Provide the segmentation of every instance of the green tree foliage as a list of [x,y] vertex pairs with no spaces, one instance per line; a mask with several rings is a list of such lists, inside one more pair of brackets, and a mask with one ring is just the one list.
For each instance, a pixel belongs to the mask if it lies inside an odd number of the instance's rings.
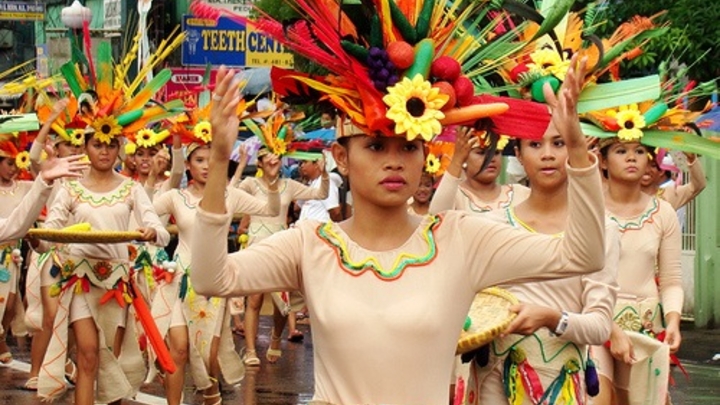
[[[706,81],[720,77],[720,36],[717,32],[720,21],[720,1],[714,0],[608,0],[604,16],[609,22],[598,30],[598,35],[607,35],[616,29],[618,25],[636,15],[649,16],[665,11],[656,21],[671,24],[667,34],[651,40],[644,48],[644,54],[635,60],[626,63],[626,72],[630,75],[639,75],[657,71],[657,67],[661,62],[675,60],[690,66],[689,76],[695,80]],[[575,8],[581,9],[595,0],[577,0]]]

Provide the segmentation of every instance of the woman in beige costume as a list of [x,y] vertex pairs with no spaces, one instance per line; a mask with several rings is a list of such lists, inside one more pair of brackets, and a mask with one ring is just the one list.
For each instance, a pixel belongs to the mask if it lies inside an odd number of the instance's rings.
[[[649,161],[648,148],[637,142],[621,142],[617,137],[601,141],[602,168],[606,171],[608,180],[605,195],[607,215],[620,226],[622,246],[618,271],[619,296],[614,313],[614,323],[608,347],[600,346],[594,348],[601,376],[601,392],[594,404],[664,404],[667,398],[669,354],[678,351],[681,342],[680,321],[683,299],[680,258],[681,234],[675,210],[668,202],[642,192],[640,182]],[[664,334],[664,343],[655,340]]]
[[496,151],[490,162],[484,170],[480,171],[485,157],[485,146],[480,144],[481,140],[476,137],[470,147],[462,147],[456,149],[449,166],[439,183],[430,206],[430,213],[436,213],[450,209],[460,210],[469,212],[482,213],[497,209],[502,209],[516,205],[525,200],[529,194],[529,189],[519,184],[500,185],[496,182],[502,168],[502,161],[501,150]]
[[[110,403],[135,394],[145,375],[135,332],[130,321],[124,335],[118,326],[124,324],[128,313],[125,299],[131,265],[128,259],[128,250],[125,244],[72,244],[63,252],[58,254],[61,281],[52,287],[60,302],[53,328],[53,335],[39,376],[38,393],[41,397],[55,398],[66,389],[63,376],[67,345],[68,326],[72,327],[76,339],[78,372],[75,394],[75,404],[89,405],[95,402]],[[131,216],[140,224],[141,240],[164,246],[169,240],[169,235],[155,213],[147,195],[139,184],[116,173],[114,169],[120,146],[118,138],[111,138],[107,143],[91,133],[86,135],[86,151],[91,163],[90,171],[83,179],[65,183],[57,195],[45,224],[46,228],[62,228],[71,214],[76,222],[89,222],[92,229],[128,231]],[[45,253],[53,245],[42,242],[35,249]]]
[[[177,372],[165,376],[165,387],[169,405],[180,404],[185,378],[185,363],[190,359],[190,369],[197,388],[204,390],[205,404],[210,405],[221,403],[218,380],[221,370],[228,384],[238,384],[244,375],[241,360],[237,355],[230,331],[229,312],[226,308],[226,299],[201,296],[194,291],[187,278],[190,272],[190,247],[197,205],[203,195],[208,174],[210,145],[194,143],[188,146],[188,156],[186,165],[193,179],[187,189],[170,191],[155,197],[153,204],[158,215],[173,215],[179,230],[179,242],[175,257],[176,269],[166,278],[158,278],[153,300],[152,312],[161,334],[167,337],[171,354],[177,367]],[[266,215],[271,216],[278,214],[280,204],[276,182],[271,187],[267,202],[257,199],[238,189],[229,186],[226,197],[229,212],[236,214]],[[150,366],[153,366],[154,356],[150,356]]]
[[[290,179],[279,178],[279,172],[281,164],[279,157],[270,153],[265,149],[261,149],[258,155],[258,168],[263,169],[263,176],[259,178],[251,177],[245,178],[237,188],[259,199],[264,200],[268,199],[270,185],[278,182],[278,191],[280,195],[280,213],[275,216],[264,216],[252,215],[248,227],[248,245],[252,245],[266,238],[279,231],[287,229],[287,216],[290,203],[295,200],[325,199],[329,191],[329,177],[325,171],[322,176],[321,185],[319,189],[312,188]],[[256,353],[256,339],[258,331],[260,309],[262,305],[263,294],[253,294],[248,296],[244,319],[244,325],[246,348],[243,359],[246,365],[253,366],[259,365],[260,361]],[[279,314],[279,310],[275,307],[274,322],[275,326],[271,334],[271,344],[265,359],[272,363],[276,362],[281,355],[280,346],[281,336],[275,334],[281,334],[287,319]]]
[[[615,224],[609,222],[606,231],[606,261],[604,270],[592,274],[555,280],[502,285],[516,296],[521,303],[511,309],[518,314],[503,334],[489,345],[487,361],[471,361],[469,378],[466,394],[461,403],[470,404],[562,404],[569,400],[579,404],[586,404],[586,381],[590,381],[590,394],[595,395],[597,376],[595,369],[588,357],[589,345],[603,344],[609,337],[612,323],[612,315],[618,288],[616,278],[620,247],[619,233]],[[518,141],[517,155],[527,174],[531,185],[530,197],[520,204],[488,215],[496,215],[513,227],[533,233],[540,233],[562,238],[566,225],[568,208],[567,191],[568,179],[563,163],[570,152],[561,137],[551,126],[541,141],[523,140]],[[572,388],[568,390],[558,389],[565,385]],[[584,145],[578,145],[579,150],[585,150]],[[527,376],[538,376],[535,381]]]
[[[21,266],[23,259],[21,252],[22,240],[18,239],[14,241],[9,241],[0,245],[0,364],[9,364],[12,360],[12,355],[6,343],[6,334],[10,329],[15,337],[26,337],[28,332],[23,319],[25,314],[24,307],[18,291],[20,278]],[[17,179],[21,172],[16,161],[20,153],[27,154],[22,150],[18,141],[18,137],[12,134],[0,134],[0,218],[6,218],[30,191],[33,185],[32,181]]]
[[[475,293],[487,286],[519,280],[536,280],[599,271],[604,265],[604,227],[599,173],[591,155],[584,153],[569,155],[569,215],[566,239],[531,234],[452,210],[440,216],[420,217],[407,212],[407,201],[417,188],[425,159],[421,139],[408,140],[403,137],[368,136],[350,124],[339,125],[337,133],[345,135],[332,148],[340,172],[348,175],[353,186],[355,215],[342,223],[306,222],[229,256],[219,242],[225,239],[230,218],[224,203],[225,174],[237,123],[229,113],[238,101],[237,89],[231,83],[233,72],[221,67],[215,91],[218,101],[212,116],[215,140],[211,154],[211,171],[205,195],[199,206],[192,250],[194,258],[202,253],[212,259],[204,273],[192,273],[192,280],[199,293],[227,296],[278,290],[302,290],[310,310],[314,343],[315,391],[313,404],[439,404],[447,402],[447,381],[452,368],[457,337]],[[576,93],[563,89],[560,104],[553,118],[568,144],[584,144],[575,112]],[[357,328],[358,323],[372,327]]]
[[[51,297],[49,292],[50,286],[58,281],[58,277],[53,277],[50,270],[52,266],[51,253],[41,254],[31,250],[29,260],[25,294],[27,303],[25,322],[33,334],[31,345],[31,366],[28,379],[23,388],[29,390],[37,390],[38,377],[44,356],[50,340],[58,304],[57,297]],[[54,146],[54,151],[60,158],[64,157],[83,154],[84,148],[82,142],[78,145],[56,133],[52,133],[51,127],[56,120],[68,108],[69,99],[61,99],[53,104],[51,112],[42,127],[30,150],[30,155],[33,171],[39,170],[41,163],[44,146],[47,140],[51,139]],[[69,358],[66,364],[66,377],[71,383],[75,382],[76,368],[74,363]],[[55,185],[51,194],[47,201],[46,207],[51,207],[55,196],[62,186],[62,181],[58,181]],[[63,129],[69,131],[68,127]]]

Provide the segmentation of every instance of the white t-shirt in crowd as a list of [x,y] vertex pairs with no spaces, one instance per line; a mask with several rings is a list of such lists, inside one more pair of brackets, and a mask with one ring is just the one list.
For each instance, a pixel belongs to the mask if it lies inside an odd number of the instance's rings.
[[[330,221],[329,209],[330,210],[339,206],[338,188],[332,181],[329,188],[328,198],[321,200],[307,200],[302,203],[299,220],[310,219],[326,222]],[[322,178],[318,177],[309,184],[310,187],[316,188],[320,188]]]

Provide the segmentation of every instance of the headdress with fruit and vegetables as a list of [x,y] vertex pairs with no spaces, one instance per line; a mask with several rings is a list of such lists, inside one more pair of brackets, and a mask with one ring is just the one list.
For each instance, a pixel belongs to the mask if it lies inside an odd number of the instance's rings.
[[[274,90],[289,103],[305,103],[327,100],[347,117],[343,124],[336,127],[338,137],[360,134],[392,136],[430,140],[442,131],[442,126],[455,124],[474,125],[479,120],[489,116],[493,126],[509,127],[495,132],[521,137],[541,137],[549,122],[549,115],[545,106],[500,97],[475,95],[475,85],[463,71],[463,62],[474,54],[492,55],[472,39],[465,26],[472,22],[470,12],[477,7],[460,10],[461,1],[447,2],[407,0],[375,0],[356,5],[353,11],[333,0],[294,0],[293,4],[304,17],[284,24],[259,11],[260,16],[252,20],[196,1],[191,6],[192,13],[201,18],[227,17],[251,25],[287,48],[321,66],[330,73],[324,76],[309,75],[295,71],[273,68],[271,75]],[[517,110],[538,125],[518,125],[519,120],[511,115]],[[521,104],[526,108],[516,109]]]
[[[517,28],[518,42],[529,45],[515,50],[505,61],[499,72],[509,85],[508,89],[515,92],[518,97],[530,98],[539,102],[545,102],[543,86],[547,83],[556,91],[564,80],[572,56],[577,54],[582,58],[587,58],[588,74],[583,78],[584,86],[578,100],[578,112],[616,107],[622,104],[635,103],[658,98],[660,93],[660,78],[656,75],[620,81],[619,70],[620,63],[642,54],[642,47],[649,40],[659,36],[667,31],[666,27],[657,27],[653,21],[658,16],[646,17],[636,17],[620,25],[609,38],[601,39],[594,32],[605,17],[606,9],[595,3],[590,3],[583,13],[570,12],[574,0],[544,0],[538,10],[514,0],[496,0],[490,3],[503,12],[529,21]],[[610,78],[610,83],[599,83],[600,78]],[[507,19],[502,24],[512,24],[513,20]]]

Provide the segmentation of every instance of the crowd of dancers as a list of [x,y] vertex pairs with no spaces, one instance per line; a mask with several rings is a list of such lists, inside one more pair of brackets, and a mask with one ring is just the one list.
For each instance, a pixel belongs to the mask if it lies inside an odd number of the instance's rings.
[[[564,2],[541,10],[564,34],[543,42],[546,24],[519,35],[511,20],[495,9],[487,30],[465,25],[471,13],[429,0],[416,9],[414,2],[369,3],[371,32],[356,31],[352,16],[316,0],[296,2],[314,16],[278,31],[280,23],[264,15],[253,23],[289,48],[328,69],[326,77],[274,69],[272,101],[261,108],[256,98],[244,97],[234,71],[220,66],[214,82],[198,87],[192,107],[179,100],[153,101],[157,92],[169,78],[156,56],[133,81],[125,77],[132,55],[115,64],[101,45],[95,65],[68,62],[51,81],[23,80],[23,106],[0,123],[0,237],[3,243],[0,273],[0,364],[13,362],[6,335],[31,336],[31,368],[24,387],[51,401],[73,387],[75,404],[117,403],[135,396],[144,383],[162,382],[168,405],[182,404],[187,375],[207,405],[222,404],[221,382],[241,385],[246,368],[282,361],[281,338],[303,340],[294,316],[309,313],[314,346],[314,404],[669,404],[668,383],[682,340],[680,321],[683,305],[680,210],[706,187],[698,153],[720,158],[720,146],[683,129],[697,114],[674,101],[699,94],[685,87],[672,94],[673,78],[656,76],[621,81],[617,70],[627,53],[594,51],[595,42],[572,41],[582,23]],[[512,322],[492,342],[456,356],[458,334],[470,321],[467,310],[478,292],[492,286],[504,287],[518,299]],[[293,104],[312,94],[326,107],[309,111],[337,135],[333,144],[302,140],[304,117]],[[256,341],[264,294],[272,293],[273,317],[269,348],[260,356]],[[625,41],[656,30],[650,19],[640,19],[619,34]],[[498,79],[517,88],[517,98],[483,95]],[[237,146],[238,128],[246,128],[261,141],[258,150]],[[228,231],[239,222],[242,249],[228,253]],[[66,230],[61,242],[26,231],[35,224],[41,230]],[[507,159],[522,165],[522,181],[508,181]],[[182,42],[183,33],[163,44],[156,55],[166,55]],[[210,19],[218,16],[211,6],[195,3],[193,12]],[[500,63],[489,63],[498,43],[509,46]],[[300,174],[294,179],[282,175],[284,165],[295,162]],[[237,347],[232,334],[244,333],[244,347]],[[112,232],[132,236],[126,241],[111,240]],[[257,172],[244,177],[249,160]],[[72,240],[95,234],[96,242]],[[328,29],[319,38],[310,27]],[[496,76],[476,76],[487,68]]]

